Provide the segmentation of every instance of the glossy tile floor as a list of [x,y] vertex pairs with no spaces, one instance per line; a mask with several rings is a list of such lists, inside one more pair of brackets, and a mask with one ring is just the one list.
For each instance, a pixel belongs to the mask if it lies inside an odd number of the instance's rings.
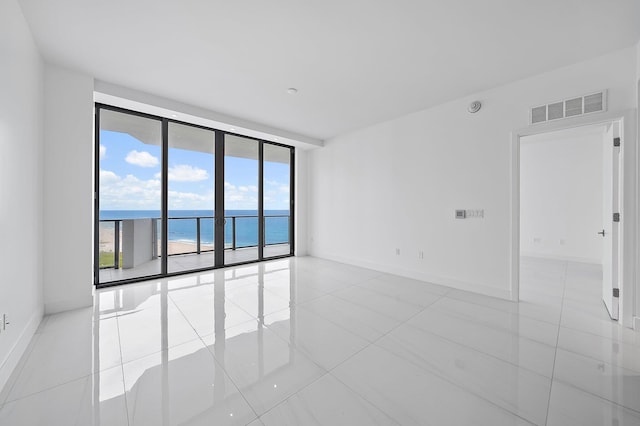
[[640,425],[640,334],[609,320],[600,299],[600,268],[585,264],[524,259],[522,267],[522,301],[518,304],[319,259],[306,257],[292,258],[97,291],[94,307],[46,317],[26,354],[0,398],[0,424],[5,425],[351,425]]

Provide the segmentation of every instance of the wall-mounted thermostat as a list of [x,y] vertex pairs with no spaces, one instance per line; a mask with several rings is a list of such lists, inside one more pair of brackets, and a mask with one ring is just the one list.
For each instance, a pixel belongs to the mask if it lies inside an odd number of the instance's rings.
[[466,217],[466,210],[456,210],[455,213],[455,218],[458,219],[465,219]]

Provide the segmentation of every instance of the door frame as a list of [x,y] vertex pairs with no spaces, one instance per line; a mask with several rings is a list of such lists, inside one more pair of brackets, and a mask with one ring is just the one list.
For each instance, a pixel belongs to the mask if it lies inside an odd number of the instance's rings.
[[[206,126],[99,102],[94,102],[94,148],[93,235],[93,285],[97,288],[102,288],[211,270],[278,259],[295,256],[295,218],[294,214],[295,200],[295,147],[289,145]],[[214,132],[214,186],[215,190],[214,207],[215,247],[223,247],[214,251],[214,266],[173,272],[168,272],[168,255],[162,255],[160,273],[102,283],[99,279],[99,247],[100,181],[100,113],[104,110],[141,117],[158,121],[161,125],[161,150],[162,154],[161,171],[161,202],[162,254],[167,253],[168,243],[168,167],[169,151],[168,128],[170,122]],[[258,246],[259,254],[258,259],[233,263],[225,263],[224,232],[224,180],[225,138],[228,135],[256,141],[259,149],[259,168],[258,185],[259,189],[258,228]],[[263,149],[265,144],[289,149],[289,253],[265,258],[262,246],[264,242],[264,196]]]
[[585,126],[616,122],[620,122],[621,149],[620,154],[620,174],[621,218],[619,230],[621,251],[619,277],[620,277],[619,322],[626,327],[633,327],[634,306],[636,287],[636,272],[638,268],[637,245],[639,238],[637,182],[638,178],[638,154],[636,132],[636,110],[630,109],[623,111],[617,111],[569,118],[521,128],[511,132],[511,206],[510,295],[512,301],[519,302],[520,256],[520,146],[522,137]]

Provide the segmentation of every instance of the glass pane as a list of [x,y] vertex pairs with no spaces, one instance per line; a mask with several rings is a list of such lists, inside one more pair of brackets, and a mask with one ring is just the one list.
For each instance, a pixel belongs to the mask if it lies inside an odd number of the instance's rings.
[[264,258],[290,254],[290,186],[290,148],[264,143],[264,209],[265,239]]
[[100,121],[99,200],[100,204],[99,221],[99,282],[102,283],[161,274],[161,168],[162,160],[161,137],[161,121],[103,109],[100,112]]
[[224,199],[225,203],[225,264],[231,264],[258,259],[258,162],[258,141],[232,135],[225,135]]
[[214,166],[215,132],[201,128],[169,122],[168,134],[168,273],[211,267],[214,267],[214,229],[213,225],[214,209]]

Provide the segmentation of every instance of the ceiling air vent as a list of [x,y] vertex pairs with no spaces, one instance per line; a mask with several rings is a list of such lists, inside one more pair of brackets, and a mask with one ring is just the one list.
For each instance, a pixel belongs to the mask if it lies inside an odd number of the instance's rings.
[[548,120],[553,120],[561,118],[565,117],[564,116],[564,103],[562,102],[556,102],[558,103],[549,104],[548,107]]
[[535,124],[565,118],[573,117],[596,112],[601,112],[606,110],[606,91],[599,92],[586,95],[531,108],[530,113],[530,123]]
[[583,99],[582,97],[576,98],[568,100],[564,102],[565,117],[570,117],[583,114]]
[[585,96],[584,97],[584,113],[598,112],[604,110],[604,96],[602,92]]
[[546,121],[547,119],[547,107],[548,106],[544,105],[543,106],[532,108],[531,115],[531,123],[533,124]]

